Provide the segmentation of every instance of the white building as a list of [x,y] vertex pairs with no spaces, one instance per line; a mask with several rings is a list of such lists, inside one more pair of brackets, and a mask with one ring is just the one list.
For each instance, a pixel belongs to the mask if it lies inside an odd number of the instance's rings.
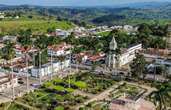
[[48,46],[48,55],[51,56],[51,55],[54,56],[63,56],[67,55],[71,53],[70,48],[71,50],[72,46],[67,44],[64,42],[56,45]]
[[120,57],[119,62],[120,62],[119,65],[120,67],[129,63],[132,61],[133,61],[133,60],[135,57],[135,55],[137,51],[142,49],[142,44],[136,44],[138,45],[134,45],[130,47],[129,48],[124,50],[119,57]]
[[41,66],[41,68],[36,68],[36,67],[31,69],[31,73],[33,77],[46,76],[59,71],[66,68],[70,66],[70,60],[68,59],[69,60],[65,60],[62,62],[53,62],[51,66],[51,63],[48,63]]
[[10,41],[16,42],[17,38],[17,36],[9,36],[7,35],[3,37],[3,41],[9,40]]
[[129,32],[134,30],[134,27],[130,25],[124,25],[123,28],[124,30]]
[[60,29],[56,29],[55,33],[56,31],[56,36],[64,37],[64,38],[69,36],[70,34],[68,31]]
[[12,86],[12,81],[14,85],[15,88],[18,84],[18,80],[17,77],[14,76],[13,80],[11,75],[3,74],[5,73],[0,73],[0,92],[1,92],[6,89],[9,88],[13,87]]
[[0,15],[0,19],[4,19],[6,17],[4,15]]
[[115,51],[116,51],[117,47],[117,43],[114,37],[113,37],[112,41],[110,43],[110,52],[107,58],[106,64],[107,62],[108,67],[113,68],[115,68],[117,65],[117,67],[121,67],[131,62],[135,57],[136,52],[142,49],[142,44],[139,44],[128,47],[130,48],[125,49],[121,49],[121,54],[119,54],[117,55]]

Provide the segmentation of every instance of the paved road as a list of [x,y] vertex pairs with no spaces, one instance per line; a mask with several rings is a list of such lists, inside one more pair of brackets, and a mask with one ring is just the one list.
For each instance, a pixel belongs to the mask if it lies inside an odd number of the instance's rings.
[[[118,70],[114,69],[110,71],[111,70],[100,67],[96,67],[95,72],[97,73],[101,73],[102,72],[106,74],[111,73],[120,73],[121,72],[127,74],[125,73],[129,73],[127,71],[123,70]],[[82,64],[76,65],[78,64],[73,64],[71,65],[73,68],[77,68],[77,67],[81,69],[85,69],[90,70],[92,69],[92,67],[87,65]]]
[[26,104],[16,101],[15,102],[15,103],[29,109],[30,110],[38,110],[38,109]]
[[86,96],[90,98],[94,97],[96,95],[89,93],[88,93],[78,90],[76,90],[76,92],[75,90],[73,94],[75,95],[79,95]]

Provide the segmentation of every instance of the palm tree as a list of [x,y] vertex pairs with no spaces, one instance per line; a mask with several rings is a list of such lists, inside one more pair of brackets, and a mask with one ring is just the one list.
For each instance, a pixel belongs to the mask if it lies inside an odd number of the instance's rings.
[[[57,44],[62,40],[58,38],[53,36],[50,36],[50,38],[49,36],[47,40],[48,44],[49,45],[53,45]],[[52,50],[51,52],[51,56],[50,54],[51,60],[51,72],[50,77],[52,81],[52,76],[54,72],[53,63],[53,59]]]
[[13,46],[14,48],[14,44],[9,41],[8,40],[5,44],[7,45],[2,49],[3,54],[2,58],[4,58],[6,60],[10,60],[11,70],[12,79],[11,77],[12,83],[12,98],[14,101],[15,95],[14,85],[13,78],[14,78],[13,67],[12,68],[13,64],[12,66],[12,60],[15,56],[15,52]]
[[[47,51],[48,41],[47,43],[48,39],[47,36],[40,36],[35,40],[34,44],[37,49],[38,47],[39,53],[37,57],[36,64],[36,66],[39,66],[39,75],[40,85],[41,83],[41,75],[40,71],[42,63],[46,63],[47,61]],[[45,54],[46,52],[46,56]]]
[[[30,49],[32,44],[31,35],[32,34],[31,29],[26,29],[28,30],[23,31],[25,30],[21,30],[20,32],[20,36],[18,37],[18,41],[21,45],[23,47],[23,51],[25,55],[23,56],[25,56],[26,66],[28,68],[28,61],[27,56],[28,58],[28,52]],[[28,76],[29,78],[28,73],[28,69],[27,70],[27,92],[29,89],[29,79]]]
[[149,95],[149,99],[153,102],[155,102],[153,103],[157,106],[157,110],[168,110],[167,106],[168,107],[171,107],[171,102],[170,104],[171,100],[171,94],[170,96],[171,90],[171,81],[169,82],[165,82],[160,85],[156,88],[158,88],[158,90],[153,92]]

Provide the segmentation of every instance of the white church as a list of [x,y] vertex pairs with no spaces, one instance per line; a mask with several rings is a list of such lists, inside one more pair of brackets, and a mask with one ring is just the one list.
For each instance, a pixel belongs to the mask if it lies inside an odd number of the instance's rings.
[[131,46],[128,48],[122,48],[120,53],[119,55],[116,51],[118,47],[117,44],[117,43],[115,39],[115,37],[113,37],[111,42],[110,43],[110,47],[109,45],[110,51],[107,57],[107,62],[106,62],[108,67],[110,68],[114,68],[118,67],[119,68],[131,62],[135,58],[136,52],[137,52],[142,49],[142,44],[139,44]]

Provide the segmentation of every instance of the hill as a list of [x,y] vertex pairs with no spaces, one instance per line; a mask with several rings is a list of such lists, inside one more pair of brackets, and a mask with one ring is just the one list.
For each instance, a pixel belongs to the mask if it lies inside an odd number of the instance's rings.
[[50,20],[51,21],[43,20],[16,20],[12,21],[6,21],[0,22],[0,31],[1,31],[0,33],[3,34],[8,34],[12,33],[13,34],[18,32],[22,29],[28,29],[28,28],[32,29],[33,33],[35,34],[46,33],[49,28],[53,29],[57,28],[66,29],[70,28],[74,26],[72,23],[64,21],[60,21]]
[[58,7],[52,6],[54,7],[46,6],[31,6],[27,5],[15,6],[8,6],[1,8],[0,6],[0,11],[11,11],[15,10],[15,12],[20,12],[24,15],[28,15],[28,13],[33,13],[36,15],[45,17],[50,16],[59,21],[69,21],[79,25],[86,24],[105,25],[124,24],[131,24],[135,25],[137,24],[146,22],[147,23],[155,23],[156,21],[161,24],[164,24],[171,20],[171,3],[167,2],[147,2],[143,3],[125,4],[121,6],[99,7]]

